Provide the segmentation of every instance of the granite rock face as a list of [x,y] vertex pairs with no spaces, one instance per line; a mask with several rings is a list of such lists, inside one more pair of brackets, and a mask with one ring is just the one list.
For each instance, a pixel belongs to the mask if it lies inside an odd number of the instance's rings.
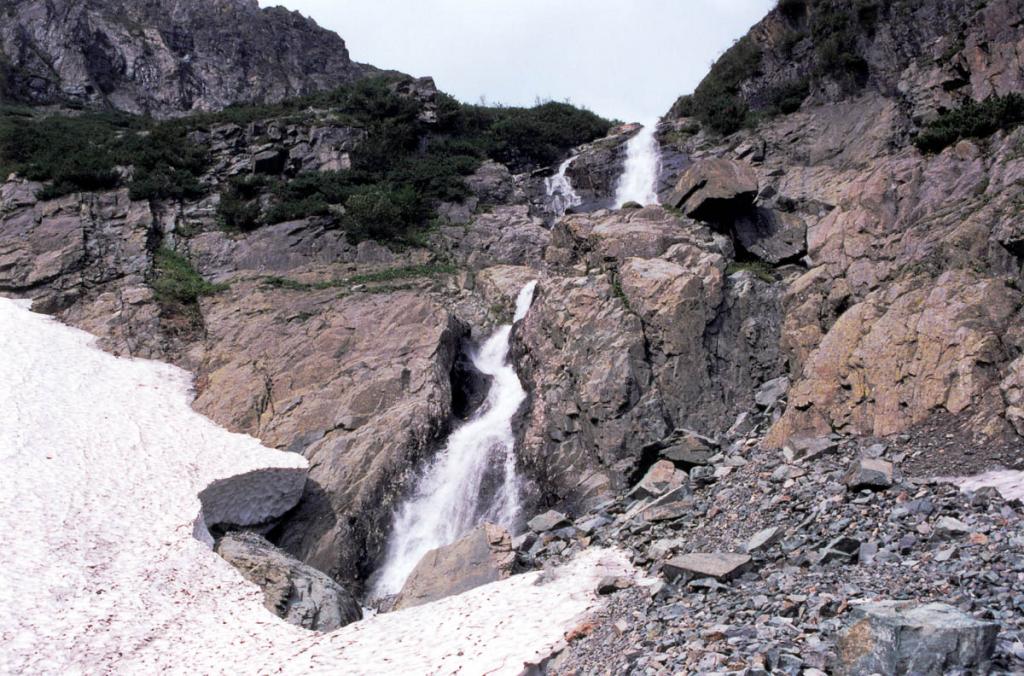
[[[796,2],[771,12],[743,41],[759,55],[760,63],[738,87],[739,97],[755,110],[763,110],[773,91],[793,82],[810,83],[806,99],[796,112],[763,119],[755,129],[741,130],[723,139],[704,131],[682,134],[696,123],[691,118],[669,118],[664,125],[677,139],[665,143],[695,161],[679,172],[677,196],[689,213],[732,238],[737,255],[785,276],[780,347],[792,385],[785,410],[766,442],[780,448],[792,437],[820,437],[834,432],[886,436],[903,432],[937,415],[964,419],[978,439],[1015,439],[1021,426],[1018,360],[1024,347],[1020,308],[1017,202],[1022,198],[1019,128],[980,140],[963,140],[936,154],[923,154],[909,142],[926,122],[966,101],[1022,90],[1021,61],[1015,47],[1022,38],[1020,3],[1002,0],[967,9],[961,3],[934,0],[903,7],[887,5],[863,17],[850,52],[862,61],[863,77],[844,80],[822,73],[813,30],[827,6]],[[717,184],[724,202],[706,213],[695,211],[701,191]]]
[[5,4],[5,18],[0,30],[0,92],[4,99],[31,104],[74,104],[168,117],[191,111],[217,110],[235,102],[276,102],[284,98],[338,87],[376,70],[351,61],[343,39],[298,14],[279,7],[261,9],[255,0],[161,0],[143,3],[120,0],[93,0],[84,3],[67,0],[15,0]]

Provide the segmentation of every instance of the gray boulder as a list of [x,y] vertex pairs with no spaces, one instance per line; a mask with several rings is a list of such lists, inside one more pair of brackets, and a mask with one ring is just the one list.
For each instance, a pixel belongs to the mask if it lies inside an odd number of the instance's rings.
[[571,522],[566,515],[556,511],[550,510],[531,519],[527,524],[530,530],[539,533],[553,530],[562,526],[569,525]]
[[836,673],[842,676],[854,676],[878,673],[897,675],[958,673],[962,670],[970,670],[974,673],[987,673],[999,628],[998,624],[975,619],[946,604],[936,603],[918,606],[906,602],[886,601],[859,606],[852,611],[854,622],[839,639]]
[[289,623],[311,630],[330,632],[362,618],[361,607],[352,594],[325,574],[288,555],[257,534],[244,532],[226,534],[216,545],[216,552],[237,569],[244,578],[260,587],[264,595],[264,606]]
[[659,497],[687,483],[687,476],[685,472],[678,470],[670,460],[660,460],[651,467],[640,482],[633,488],[632,495],[637,498],[654,498]]
[[701,577],[709,577],[718,580],[726,580],[734,578],[746,571],[750,566],[752,561],[751,557],[743,554],[721,553],[693,553],[679,556],[669,560],[663,566],[663,570],[668,578],[686,575]]
[[413,607],[465,592],[480,586],[506,578],[510,575],[515,556],[510,535],[504,528],[490,524],[483,524],[453,544],[432,550],[423,557],[408,578],[394,605],[394,610]]
[[844,477],[844,483],[852,490],[870,489],[875,490],[888,488],[892,485],[893,477],[893,464],[883,460],[870,458],[862,458],[852,463]]

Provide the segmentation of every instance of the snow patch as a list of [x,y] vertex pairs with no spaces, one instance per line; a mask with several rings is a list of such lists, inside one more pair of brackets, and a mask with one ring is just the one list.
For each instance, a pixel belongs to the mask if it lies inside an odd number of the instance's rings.
[[524,574],[431,604],[374,617],[329,634],[306,633],[266,612],[260,591],[194,536],[210,542],[205,524],[261,522],[295,503],[305,480],[306,463],[303,457],[266,448],[250,437],[225,431],[191,409],[190,377],[181,369],[151,361],[119,359],[97,349],[91,336],[29,311],[26,303],[0,298],[0,507],[5,536],[0,563],[0,673],[310,673],[520,673],[524,664],[544,657],[597,601],[592,589],[604,574],[633,574],[623,554],[614,551],[588,550],[557,574]]
[[1004,499],[1009,500],[1015,499],[1024,501],[1024,471],[1014,470],[996,470],[965,478],[954,479],[953,482],[965,491],[975,491],[984,487],[992,487],[997,489]]

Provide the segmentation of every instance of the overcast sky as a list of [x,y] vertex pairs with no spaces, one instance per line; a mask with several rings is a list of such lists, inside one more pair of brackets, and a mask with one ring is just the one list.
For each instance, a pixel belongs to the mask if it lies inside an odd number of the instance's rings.
[[769,10],[775,0],[276,0],[260,0],[262,6],[282,4],[314,18],[320,25],[338,32],[346,41],[353,60],[417,75],[432,75],[441,89],[464,101],[531,105],[538,99],[570,100],[604,115],[630,121],[652,119],[664,114],[678,95],[692,91],[717,56]]

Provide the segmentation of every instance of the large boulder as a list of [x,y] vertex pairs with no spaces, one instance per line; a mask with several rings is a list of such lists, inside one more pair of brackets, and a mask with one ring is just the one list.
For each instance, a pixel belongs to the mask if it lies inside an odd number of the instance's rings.
[[287,622],[310,630],[329,632],[361,619],[362,613],[359,603],[346,589],[326,575],[288,555],[257,534],[245,532],[235,532],[225,536],[216,545],[216,552],[240,571],[242,576],[262,589],[265,606]]
[[705,158],[695,162],[683,172],[668,199],[669,206],[683,209],[689,217],[704,221],[714,222],[728,219],[750,208],[758,192],[758,178],[752,167],[745,163],[719,158]]
[[999,627],[998,623],[978,620],[946,604],[934,603],[918,606],[907,602],[888,601],[857,606],[852,612],[853,624],[839,637],[836,673],[842,676],[865,676],[876,673],[899,675],[961,673],[988,673]]
[[424,555],[406,581],[392,609],[398,610],[424,604],[468,591],[477,587],[504,579],[510,576],[515,557],[509,533],[503,528],[490,524],[483,524],[452,544],[432,550]]

